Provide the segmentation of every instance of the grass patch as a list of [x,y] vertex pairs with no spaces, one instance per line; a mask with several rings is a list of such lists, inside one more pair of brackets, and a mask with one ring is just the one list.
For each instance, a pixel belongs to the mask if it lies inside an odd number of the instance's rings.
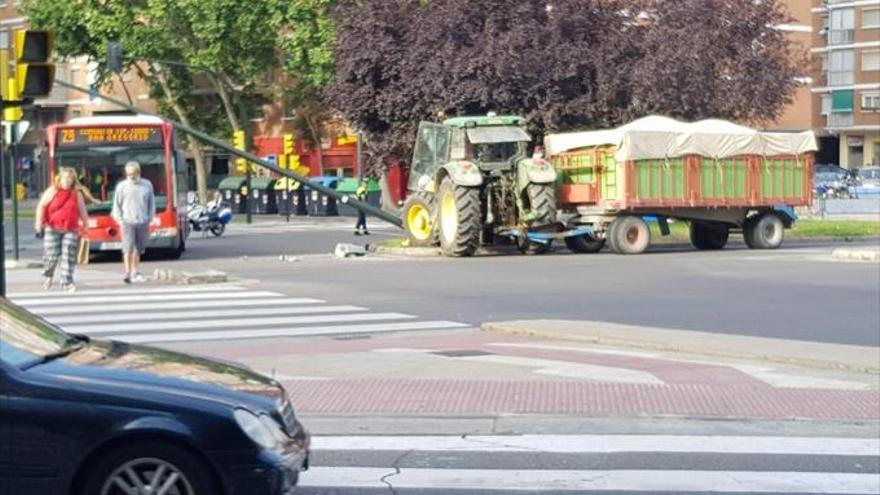
[[792,237],[855,237],[880,236],[880,222],[876,221],[852,220],[826,220],[804,219],[796,222],[789,232]]
[[[786,231],[786,236],[794,238],[855,237],[861,237],[880,236],[880,222],[876,221],[852,220],[827,220],[803,219],[795,222],[792,228]],[[683,221],[678,221],[670,224],[670,236],[661,237],[659,226],[654,222],[649,223],[653,241],[672,243],[683,242],[689,242],[689,222]]]
[[404,244],[407,238],[403,237],[392,237],[383,239],[376,243],[377,246],[387,248],[396,248],[405,247]]

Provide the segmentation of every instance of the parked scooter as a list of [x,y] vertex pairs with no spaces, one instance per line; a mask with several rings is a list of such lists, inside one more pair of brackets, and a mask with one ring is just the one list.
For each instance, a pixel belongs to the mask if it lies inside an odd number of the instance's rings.
[[202,233],[202,237],[206,237],[209,232],[218,237],[224,233],[227,224],[231,221],[233,216],[231,208],[224,204],[220,198],[210,201],[205,205],[200,205],[197,201],[193,200],[188,203],[187,216],[193,231]]

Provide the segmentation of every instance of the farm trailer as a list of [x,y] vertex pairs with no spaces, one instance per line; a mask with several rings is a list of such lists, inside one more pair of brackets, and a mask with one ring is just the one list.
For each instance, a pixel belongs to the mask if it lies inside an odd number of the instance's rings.
[[726,245],[731,232],[742,232],[746,244],[752,249],[776,249],[782,244],[784,232],[796,219],[793,207],[812,204],[813,153],[817,150],[813,133],[762,132],[721,120],[709,120],[687,123],[652,115],[615,129],[546,135],[545,142],[549,158],[557,172],[559,187],[559,218],[567,232],[584,233],[564,236],[567,247],[574,252],[597,252],[606,244],[618,254],[639,254],[650,245],[651,233],[644,217],[657,217],[662,235],[669,234],[667,219],[690,221],[690,241],[697,249],[721,249]]

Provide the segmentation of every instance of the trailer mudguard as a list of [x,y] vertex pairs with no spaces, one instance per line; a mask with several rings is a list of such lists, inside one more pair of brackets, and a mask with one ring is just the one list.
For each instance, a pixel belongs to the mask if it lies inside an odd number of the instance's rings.
[[550,163],[545,160],[538,158],[529,158],[518,161],[517,168],[517,184],[519,192],[525,189],[528,184],[546,184],[555,182],[557,178],[556,172]]
[[[475,163],[467,161],[454,161],[446,163],[442,168],[446,175],[452,179],[453,183],[460,186],[473,187],[482,185],[483,181],[483,177],[479,168]],[[439,187],[439,177],[436,185]]]

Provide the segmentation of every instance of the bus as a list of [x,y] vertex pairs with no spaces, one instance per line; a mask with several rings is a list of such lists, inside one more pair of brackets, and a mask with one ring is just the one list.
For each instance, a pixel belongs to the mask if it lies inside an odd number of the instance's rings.
[[76,170],[81,182],[89,191],[95,201],[86,200],[89,213],[88,236],[92,252],[120,251],[121,247],[120,227],[111,217],[113,194],[116,186],[124,177],[124,164],[133,160],[140,164],[143,178],[152,183],[156,197],[156,217],[151,221],[148,251],[161,253],[170,258],[179,258],[186,249],[186,241],[189,231],[186,214],[187,198],[186,162],[183,152],[175,145],[174,126],[156,117],[155,116],[107,116],[75,118],[64,124],[55,124],[47,127],[48,156],[48,169],[50,181],[60,167],[70,167]]

